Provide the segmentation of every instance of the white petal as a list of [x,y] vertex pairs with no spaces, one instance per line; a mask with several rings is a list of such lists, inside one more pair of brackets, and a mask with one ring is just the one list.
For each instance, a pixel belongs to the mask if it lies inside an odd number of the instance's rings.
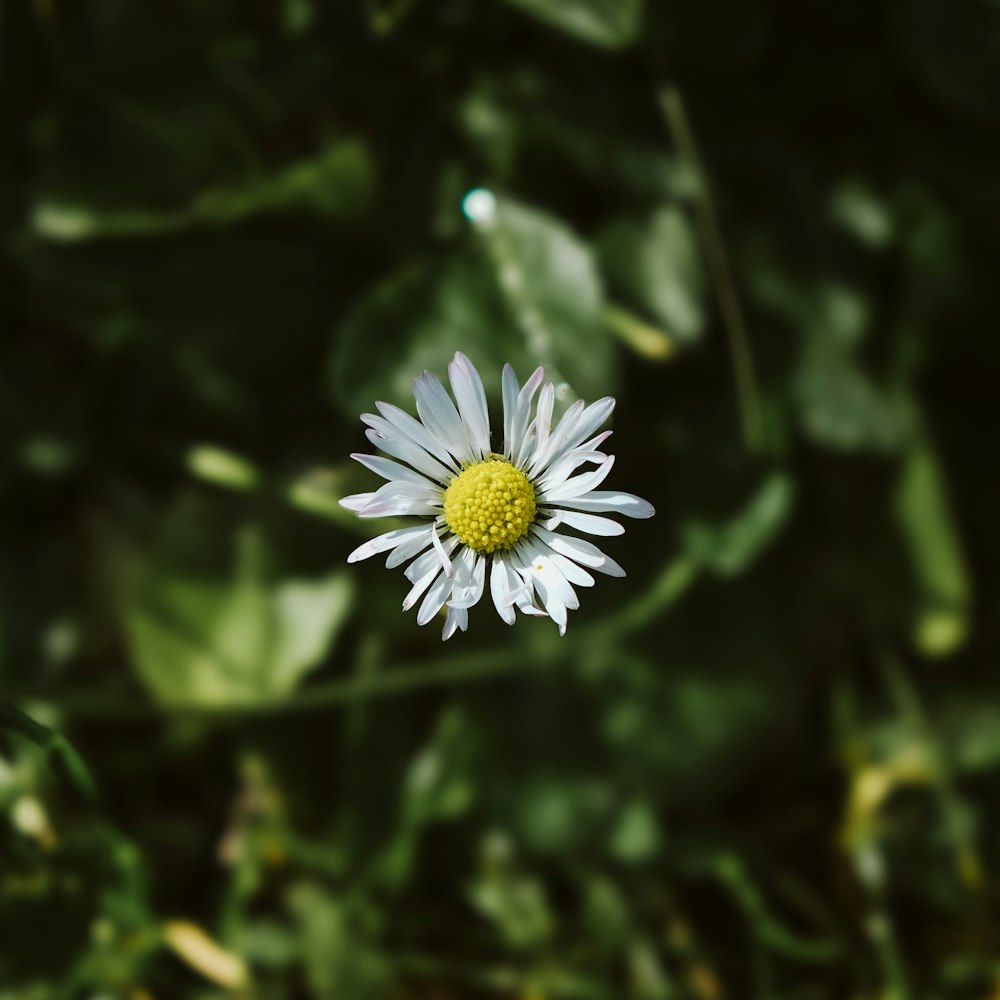
[[516,457],[512,459],[512,463],[517,467],[522,469],[527,461],[529,461],[534,451],[536,440],[536,434],[534,422],[532,423],[520,438],[520,443],[518,447]]
[[442,572],[433,583],[424,598],[418,611],[417,618],[418,625],[426,625],[440,610],[443,606],[451,589],[452,583]]
[[418,413],[422,422],[448,449],[451,454],[462,463],[474,462],[475,456],[468,432],[454,404],[441,383],[432,373],[426,371],[414,380],[413,387]]
[[588,541],[570,536],[550,532],[536,525],[531,530],[553,550],[590,569],[594,569],[612,576],[625,576],[625,572],[614,560]]
[[584,409],[585,405],[582,400],[576,400],[566,411],[553,430],[547,441],[544,449],[536,451],[529,470],[529,474],[536,474],[549,464],[550,458],[569,438]]
[[502,377],[503,433],[503,453],[509,457],[512,449],[512,437],[511,433],[517,402],[519,387],[516,375],[512,366],[508,362],[503,366]]
[[510,441],[505,454],[517,467],[522,468],[530,452],[531,442],[527,435],[532,401],[544,377],[544,367],[539,367],[532,374],[519,392],[511,421]]
[[533,575],[533,581],[535,588],[543,598],[544,603],[546,594],[569,609],[579,608],[579,599],[567,579],[550,554],[545,546],[536,540],[527,547],[531,557],[530,571]]
[[386,568],[391,569],[401,565],[422,552],[432,544],[432,539],[437,530],[436,526],[424,524],[420,526],[422,533],[399,544],[389,555],[386,560]]
[[535,457],[544,450],[551,431],[551,421],[554,403],[555,392],[553,383],[545,383],[539,395],[535,418],[529,430],[533,430],[534,438],[534,443],[528,454],[523,455],[523,467],[529,467],[534,463]]
[[[364,518],[388,516],[385,511],[390,508],[398,514],[439,513],[443,500],[443,494],[439,487],[430,483],[398,482],[394,481],[383,485],[358,512],[359,516]],[[418,505],[421,509],[415,509],[414,505]]]
[[530,573],[526,579],[522,578],[523,588],[512,593],[514,606],[523,614],[536,617],[548,617],[546,611],[534,603],[534,593]]
[[354,511],[358,511],[364,508],[371,500],[375,493],[371,492],[346,496],[338,501],[341,506]]
[[587,451],[594,451],[606,440],[613,435],[613,430],[608,430],[599,434],[580,445],[580,450]]
[[373,502],[358,512],[358,516],[365,518],[373,518],[403,516],[435,516],[440,514],[441,508],[440,503],[431,504],[426,501],[407,498],[395,498],[382,502]]
[[607,461],[609,456],[602,452],[588,452],[577,449],[570,452],[546,469],[543,478],[539,480],[539,485],[546,491],[551,490],[567,480],[572,473],[581,465],[589,463],[599,464]]
[[545,490],[541,499],[543,503],[551,501],[580,497],[589,492],[603,481],[610,472],[615,460],[614,456],[609,456],[600,467],[592,472],[571,478],[567,480],[550,490]]
[[454,570],[452,578],[452,593],[449,600],[457,599],[471,583],[476,555],[476,551],[468,547],[463,547],[455,558]]
[[464,354],[458,351],[449,366],[449,374],[452,388],[461,416],[468,430],[470,439],[477,457],[483,457],[490,452],[489,418],[485,391],[480,377],[476,369]]
[[485,587],[485,580],[486,560],[481,554],[477,559],[474,570],[473,586],[471,590],[464,599],[463,603],[471,607],[478,603],[482,598]]
[[507,571],[509,590],[502,602],[503,606],[509,608],[515,606],[522,607],[526,602],[530,604],[533,591],[530,582],[526,582],[524,578],[515,570],[515,564],[520,556],[514,551],[505,557],[505,566]]
[[533,586],[547,614],[559,627],[560,635],[565,634],[567,623],[567,609],[579,607],[579,602],[577,596],[565,577],[539,544],[526,546],[526,551],[531,557],[531,562],[521,570],[522,574],[529,574]]
[[368,505],[398,498],[423,500],[429,503],[443,503],[443,491],[439,485],[428,480],[424,479],[420,481],[391,481],[384,484],[372,495]]
[[455,474],[431,456],[382,418],[371,415],[365,415],[361,418],[369,417],[367,421],[379,421],[378,425],[372,424],[366,432],[368,439],[377,447],[388,454],[400,459],[430,478],[442,484],[448,484]]
[[466,631],[468,626],[468,613],[466,609],[450,606],[448,610],[445,624],[442,633],[442,641],[447,641],[457,630]]
[[439,571],[441,571],[440,561],[435,551],[425,551],[412,561],[404,570],[404,575],[411,583],[415,582],[436,568]]
[[353,453],[350,457],[386,480],[404,480],[412,482],[420,482],[429,484],[433,483],[420,473],[401,464],[381,456],[358,453]]
[[[438,553],[433,549],[424,553],[412,562],[404,571],[404,575],[413,585],[403,603],[403,611],[409,610],[416,602],[431,583],[440,577],[450,586],[450,582],[443,572],[440,563]],[[450,552],[455,546],[453,539],[448,539],[444,545],[446,552]]]
[[374,555],[389,550],[395,550],[403,543],[407,541],[415,542],[423,538],[425,545],[430,543],[431,529],[426,524],[392,530],[382,534],[365,542],[353,551],[347,558],[347,563],[354,563],[369,558]]
[[453,577],[454,571],[451,561],[443,545],[436,529],[432,532],[432,542],[434,549],[438,556],[443,570],[449,578]]
[[554,441],[548,452],[547,461],[551,462],[555,461],[578,446],[607,420],[616,405],[613,397],[604,397],[587,407],[572,426],[567,429],[565,440]]
[[471,548],[467,548],[460,559],[454,582],[452,595],[449,601],[450,606],[462,608],[469,608],[478,603],[483,594],[485,578],[485,558]]
[[376,407],[386,420],[441,463],[457,471],[458,465],[447,450],[446,446],[419,421],[398,407],[388,403],[377,401]]
[[490,579],[491,596],[499,616],[509,625],[515,624],[516,614],[511,606],[512,602],[506,603],[507,597],[517,585],[512,578],[513,574],[507,566],[502,555],[495,553],[493,557]]
[[509,557],[509,563],[516,576],[521,582],[522,586],[508,596],[507,601],[512,603],[524,614],[539,617],[547,617],[548,613],[535,603],[534,576],[531,568],[530,542],[522,539],[511,551]]
[[[625,529],[621,524],[609,518],[578,512],[561,510],[557,513],[560,523],[592,535],[611,537],[624,534]],[[554,530],[551,522],[544,525],[550,530]]]
[[559,553],[551,552],[550,557],[566,578],[572,584],[587,587],[593,587],[596,581],[592,575],[577,564]]
[[[554,531],[561,525],[567,512],[561,509],[553,508],[551,512],[552,516],[544,522],[540,521],[538,523],[547,530]],[[539,510],[539,517],[545,517],[550,513],[549,511]]]
[[413,585],[403,601],[402,608],[404,612],[410,610],[428,587],[436,581],[443,581],[450,587],[450,583],[444,575],[439,565],[435,562],[432,566],[421,575],[414,578]]
[[[592,512],[616,512],[633,518],[644,519],[654,516],[655,509],[649,502],[633,494],[619,491],[592,491],[585,495],[555,502],[554,506]],[[551,498],[547,502],[552,503]]]
[[[404,571],[404,576],[412,582],[423,576],[433,568],[442,569],[439,553],[435,547],[423,553],[410,564]],[[457,544],[457,540],[452,536],[444,540],[442,547],[446,554],[450,554]]]

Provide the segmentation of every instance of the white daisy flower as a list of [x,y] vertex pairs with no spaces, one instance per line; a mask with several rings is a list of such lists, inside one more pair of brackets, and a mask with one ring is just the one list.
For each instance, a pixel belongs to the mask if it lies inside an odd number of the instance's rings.
[[[339,503],[364,518],[403,516],[416,518],[414,525],[393,530],[365,542],[348,556],[350,564],[387,551],[387,569],[409,562],[404,574],[413,586],[403,602],[404,612],[419,603],[417,622],[424,626],[447,604],[443,640],[468,627],[468,609],[479,602],[487,585],[500,618],[513,625],[516,608],[525,614],[550,617],[565,635],[568,611],[580,605],[574,586],[593,586],[592,570],[618,577],[626,574],[619,564],[589,541],[565,532],[566,528],[594,536],[622,535],[624,526],[603,514],[616,513],[636,518],[652,517],[653,505],[630,493],[597,489],[611,470],[615,458],[597,450],[612,432],[596,433],[612,413],[615,401],[608,396],[588,406],[579,400],[570,406],[555,427],[551,426],[555,393],[552,382],[541,387],[545,371],[540,366],[521,387],[510,364],[503,366],[503,452],[492,452],[486,395],[478,372],[466,356],[458,352],[448,367],[454,402],[435,375],[426,371],[413,381],[418,419],[389,403],[375,403],[380,415],[362,414],[370,442],[405,465],[377,455],[353,454],[352,458],[388,481],[378,491],[345,497]],[[587,464],[597,468],[573,475]]]

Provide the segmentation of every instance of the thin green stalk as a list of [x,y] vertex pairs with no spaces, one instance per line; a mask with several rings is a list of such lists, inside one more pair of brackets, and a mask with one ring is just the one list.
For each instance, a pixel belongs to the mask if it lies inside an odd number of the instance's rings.
[[594,632],[605,638],[609,636],[619,638],[635,632],[650,624],[679,600],[697,579],[701,567],[695,559],[687,555],[681,555],[668,563],[649,587],[643,597],[629,605],[615,616],[598,626],[593,627]]
[[447,663],[431,666],[402,663],[374,673],[365,673],[307,688],[282,699],[242,705],[205,705],[191,704],[159,705],[126,698],[118,699],[77,697],[58,702],[55,707],[67,717],[156,718],[166,715],[200,717],[253,717],[316,711],[371,698],[392,697],[427,688],[486,681],[530,670],[542,669],[577,661],[580,649],[607,643],[609,638],[621,639],[645,627],[676,603],[698,577],[698,562],[684,555],[669,562],[642,598],[612,618],[578,630],[570,639],[541,641],[519,655],[507,647],[498,647],[448,659]]
[[702,164],[681,96],[676,87],[668,84],[659,91],[660,104],[670,132],[682,159],[697,182],[696,215],[710,277],[716,293],[727,335],[740,411],[743,436],[746,447],[752,454],[761,451],[765,445],[763,418],[750,340],[718,221],[710,186]]
[[96,785],[83,758],[62,734],[39,723],[9,701],[0,701],[0,727],[18,733],[43,749],[52,768],[59,778],[69,785],[86,801],[93,802],[97,799]]

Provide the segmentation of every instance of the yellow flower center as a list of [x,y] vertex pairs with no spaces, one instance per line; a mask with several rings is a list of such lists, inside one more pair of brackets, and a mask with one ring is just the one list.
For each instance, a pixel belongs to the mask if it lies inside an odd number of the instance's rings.
[[491,553],[498,548],[508,549],[526,533],[536,514],[535,492],[526,475],[506,460],[492,457],[466,468],[449,484],[444,497],[445,519],[452,532],[465,544],[478,551]]

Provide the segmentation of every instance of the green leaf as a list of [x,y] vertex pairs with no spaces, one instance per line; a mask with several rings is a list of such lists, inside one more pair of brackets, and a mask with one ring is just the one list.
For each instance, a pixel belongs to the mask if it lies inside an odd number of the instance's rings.
[[733,576],[742,573],[777,536],[792,511],[795,492],[792,480],[785,473],[775,472],[767,479],[741,512],[732,519],[722,524],[694,521],[687,524],[682,532],[688,550],[706,568],[722,576]]
[[578,848],[581,842],[591,834],[596,824],[608,811],[611,801],[607,786],[600,782],[570,773],[548,773],[525,779],[517,797],[516,819],[520,842],[534,852],[556,855]]
[[350,580],[341,570],[318,580],[269,579],[264,568],[262,538],[251,529],[240,536],[237,567],[232,581],[206,581],[182,575],[155,564],[147,568],[141,585],[123,601],[121,613],[136,672],[157,700],[164,704],[219,706],[254,704],[288,694],[324,656],[350,608],[352,592]]
[[550,377],[582,397],[594,399],[615,390],[614,344],[602,319],[605,295],[590,247],[559,220],[544,212],[502,199],[490,220],[479,224],[473,238],[462,249],[440,261],[414,266],[382,283],[360,301],[340,328],[330,362],[329,385],[332,398],[351,416],[369,409],[377,397],[412,408],[411,380],[425,368],[443,376],[456,349],[466,352],[478,367],[491,397],[497,398],[502,364],[510,361],[523,379],[536,365],[545,364]]
[[475,787],[469,776],[472,734],[463,712],[456,708],[449,708],[442,713],[429,743],[412,761],[406,776],[402,811],[403,825],[417,826],[436,819],[452,818],[466,811],[475,798]]
[[544,212],[509,200],[500,200],[495,218],[481,227],[490,268],[502,292],[508,312],[530,357],[547,366],[551,378],[567,380],[572,393],[592,399],[607,394],[613,387],[615,370],[613,345],[603,320],[604,290],[593,253],[589,245],[560,220]]
[[321,1000],[380,1000],[391,993],[389,965],[371,937],[373,920],[364,900],[337,897],[311,882],[301,882],[294,885],[288,893],[288,905],[298,925],[305,977],[311,995]]
[[841,183],[833,193],[830,204],[830,212],[835,221],[862,243],[876,249],[880,249],[888,245],[894,236],[894,220],[889,207],[868,185],[856,180],[849,180]]
[[841,450],[865,450],[883,453],[897,450],[912,433],[913,411],[906,394],[898,384],[880,385],[857,357],[858,348],[868,332],[871,320],[869,303],[856,289],[830,280],[802,289],[772,263],[762,266],[753,278],[755,294],[762,303],[778,312],[804,338],[791,387],[804,433],[818,443]]
[[633,864],[647,861],[656,854],[661,845],[662,839],[660,829],[655,815],[649,803],[641,800],[633,800],[625,805],[612,832],[609,844],[610,853],[620,861]]
[[706,321],[705,304],[705,281],[696,238],[687,216],[675,207],[663,206],[648,217],[623,219],[613,224],[598,239],[601,262],[612,286],[662,326],[670,337],[682,342],[695,340],[703,333]]
[[508,0],[508,2],[529,12],[538,18],[569,34],[598,46],[614,49],[628,46],[636,40],[641,24],[644,6],[643,0]]
[[634,985],[632,995],[639,1000],[671,1000],[677,995],[668,973],[664,967],[662,958],[654,943],[643,937],[632,942],[628,956],[628,972],[630,980]]
[[472,777],[472,762],[473,736],[464,713],[454,707],[443,712],[427,745],[413,758],[406,775],[401,799],[399,820],[395,834],[374,864],[382,884],[392,888],[399,888],[410,876],[420,835],[424,827],[433,822],[453,819],[467,812],[476,798],[476,787]]
[[810,336],[806,343],[794,386],[804,431],[814,440],[831,447],[846,450],[868,449],[878,451],[890,451],[898,447],[905,436],[909,420],[909,409],[904,398],[879,388],[842,343],[823,336]]
[[582,922],[591,944],[603,954],[612,954],[627,943],[631,934],[629,907],[624,894],[612,879],[598,872],[588,872],[584,877],[581,888],[583,897]]
[[975,702],[964,700],[953,702],[935,722],[943,748],[951,767],[961,774],[987,772],[1000,768],[1000,708],[989,702],[990,696],[986,694],[981,701]]
[[543,882],[537,876],[522,869],[514,860],[512,844],[504,834],[494,833],[484,838],[482,849],[482,870],[468,889],[470,903],[497,928],[507,945],[513,949],[532,949],[547,941],[554,932],[556,923]]
[[948,500],[943,475],[937,457],[926,442],[921,442],[911,449],[905,460],[896,491],[895,505],[898,524],[909,549],[916,578],[922,594],[922,601],[914,625],[914,642],[926,655],[947,655],[964,643],[968,632],[971,583]]

